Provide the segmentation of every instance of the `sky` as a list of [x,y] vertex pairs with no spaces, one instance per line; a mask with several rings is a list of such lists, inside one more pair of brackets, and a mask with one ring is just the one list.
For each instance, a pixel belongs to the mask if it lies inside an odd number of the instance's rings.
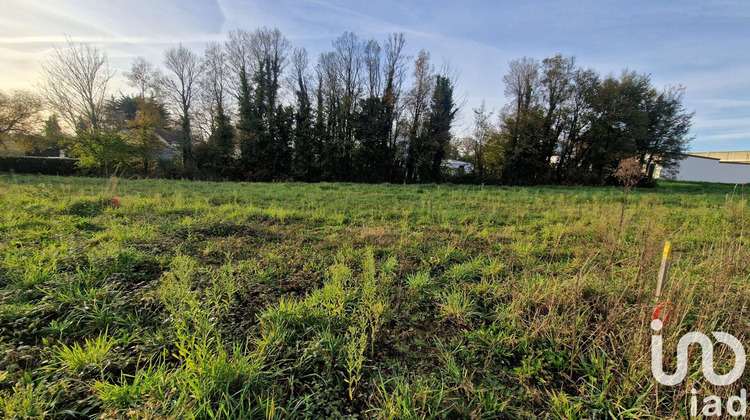
[[123,75],[137,55],[161,64],[164,50],[182,43],[200,54],[208,41],[226,41],[226,34],[233,29],[252,30],[263,26],[279,28],[295,47],[306,47],[313,64],[320,53],[332,50],[331,42],[347,30],[363,38],[385,40],[390,32],[404,32],[407,52],[414,57],[421,48],[428,51],[437,68],[447,61],[460,72],[455,89],[463,100],[462,115],[454,134],[461,136],[469,135],[473,109],[485,102],[487,109],[497,112],[506,104],[502,79],[511,60],[526,56],[540,59],[560,54],[576,57],[579,66],[596,69],[603,75],[619,75],[623,69],[649,74],[655,87],[685,85],[684,106],[694,113],[690,151],[750,150],[750,1],[675,0],[579,1],[541,0],[430,0],[77,0],[0,0],[0,89],[33,88],[39,77],[41,61],[56,47],[64,47],[66,35],[75,41],[91,43],[108,53],[110,65],[117,70],[112,87],[130,94]]

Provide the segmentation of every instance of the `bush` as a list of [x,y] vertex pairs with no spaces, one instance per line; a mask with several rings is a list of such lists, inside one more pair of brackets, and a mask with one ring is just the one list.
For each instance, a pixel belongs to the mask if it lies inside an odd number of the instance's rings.
[[137,163],[137,148],[132,144],[129,135],[114,131],[91,131],[77,134],[72,151],[80,158],[79,166],[88,173],[94,175],[110,175],[114,173],[121,174],[132,174]]
[[61,158],[31,157],[15,156],[7,156],[5,157],[0,157],[0,172],[7,172],[11,171],[19,173],[39,174],[50,175],[70,175],[78,173],[77,159]]

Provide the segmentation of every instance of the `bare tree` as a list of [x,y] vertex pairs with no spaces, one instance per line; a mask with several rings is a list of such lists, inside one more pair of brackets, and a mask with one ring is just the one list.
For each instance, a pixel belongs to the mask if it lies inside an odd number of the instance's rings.
[[208,134],[215,128],[217,115],[220,112],[224,114],[228,111],[228,99],[227,101],[229,71],[226,51],[222,45],[214,42],[208,44],[204,54],[204,70],[199,81],[200,88],[201,110],[200,114],[203,118],[199,122],[204,127],[203,131]]
[[642,165],[637,158],[629,158],[621,161],[618,167],[612,174],[624,187],[624,194],[623,198],[616,237],[613,249],[610,255],[608,267],[611,267],[614,258],[614,254],[618,251],[620,237],[621,237],[625,214],[630,190],[638,184],[645,176]]
[[547,162],[551,162],[556,146],[560,143],[563,133],[566,128],[566,106],[573,95],[575,67],[575,57],[564,57],[559,54],[554,57],[543,59],[542,64],[542,73],[540,85],[545,110],[542,131],[542,156]]
[[343,84],[344,94],[344,106],[348,115],[353,114],[361,95],[362,89],[361,82],[362,84],[361,74],[363,61],[364,45],[354,33],[350,32],[346,32],[333,42],[338,66],[337,67],[340,79]]
[[42,64],[42,81],[39,87],[41,92],[49,106],[72,128],[98,130],[100,126],[108,85],[115,72],[109,68],[107,54],[96,47],[86,43],[74,43],[71,39],[67,39],[67,48],[55,48],[51,54]]
[[252,34],[244,30],[238,29],[229,32],[228,39],[225,43],[225,47],[227,63],[229,74],[228,81],[231,91],[239,102],[245,96],[250,93],[243,90],[242,78],[245,78],[245,82],[253,74],[251,53],[252,49]]
[[296,48],[293,53],[291,62],[292,66],[292,75],[295,80],[304,79],[308,79],[307,70],[309,64],[308,51],[304,48]]
[[228,70],[225,49],[219,44],[214,42],[207,45],[204,56],[204,71],[201,80],[202,89],[211,99],[211,103],[218,106],[226,107],[226,94]]
[[339,81],[339,73],[337,67],[338,63],[334,51],[320,54],[316,68],[320,86],[325,96],[337,99],[340,99],[341,93],[341,84]]
[[408,135],[409,139],[408,152],[406,164],[406,176],[409,181],[416,179],[415,169],[417,165],[417,159],[422,155],[422,150],[421,139],[423,132],[425,120],[425,115],[429,105],[429,101],[434,85],[435,74],[434,73],[434,68],[430,62],[430,56],[428,52],[421,50],[418,55],[415,61],[413,73],[414,83],[406,98],[406,108],[409,115],[409,131]]
[[286,85],[291,91],[302,90],[309,92],[311,83],[310,76],[308,73],[309,59],[307,50],[304,48],[294,48],[290,62],[290,72],[287,77]]
[[318,90],[321,104],[319,104],[322,111],[331,119],[335,113],[334,110],[339,107],[342,97],[341,86],[338,69],[338,63],[334,51],[320,54],[316,68],[318,83]]
[[539,79],[540,65],[538,61],[532,58],[525,57],[511,61],[509,65],[509,72],[502,77],[505,84],[505,95],[514,101],[514,111],[516,115],[521,115],[538,101]]
[[160,81],[162,77],[160,70],[152,63],[141,57],[136,57],[129,72],[123,73],[127,79],[127,84],[132,87],[138,90],[140,98],[155,97],[160,97]]
[[43,108],[43,100],[30,91],[15,91],[9,94],[0,90],[0,145],[7,149],[7,140],[14,135],[29,136],[37,127],[40,122],[40,115]]
[[404,33],[391,33],[384,45],[384,74],[386,89],[390,86],[394,92],[400,92],[406,75],[407,62],[410,60],[410,57],[403,55],[403,49],[406,43]]
[[540,147],[538,146],[541,129],[541,119],[537,116],[541,112],[540,97],[540,63],[535,59],[524,57],[510,62],[508,73],[502,77],[505,84],[505,95],[511,102],[501,111],[501,134],[504,138],[503,143],[503,153],[502,178],[509,183],[535,183],[542,182],[549,176],[550,168],[549,162],[544,161]]
[[193,101],[199,88],[198,79],[203,71],[203,66],[199,57],[184,46],[180,45],[166,50],[164,64],[171,74],[163,78],[162,83],[165,92],[180,119],[180,125],[182,133],[181,143],[183,167],[189,175],[193,170],[195,164],[192,153],[191,116]]
[[642,164],[635,158],[629,158],[621,161],[617,169],[613,172],[613,176],[624,186],[625,196],[625,203],[627,199],[627,196],[632,188],[637,185],[640,180],[644,178],[644,173]]
[[474,131],[470,149],[474,157],[474,167],[476,173],[482,178],[485,174],[485,148],[488,142],[489,138],[494,132],[490,119],[493,113],[492,111],[487,111],[484,99],[480,107],[473,109],[474,117]]
[[364,53],[364,63],[367,74],[368,88],[368,97],[377,97],[381,96],[382,86],[381,57],[381,52],[382,50],[377,40],[372,39],[365,44]]
[[407,97],[407,105],[410,115],[412,123],[412,129],[418,134],[423,115],[427,108],[429,99],[433,85],[434,73],[434,68],[430,62],[430,54],[423,50],[420,51],[416,60],[413,73],[414,83]]
[[384,45],[384,63],[383,67],[385,83],[383,98],[388,110],[391,123],[393,128],[389,134],[389,147],[395,150],[398,134],[399,121],[403,106],[401,99],[402,88],[406,75],[407,62],[412,58],[403,54],[403,49],[406,41],[403,33],[391,33]]

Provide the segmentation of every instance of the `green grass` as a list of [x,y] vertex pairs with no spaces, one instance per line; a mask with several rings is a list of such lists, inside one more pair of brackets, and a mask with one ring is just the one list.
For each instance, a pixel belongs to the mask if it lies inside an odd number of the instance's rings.
[[93,370],[99,373],[103,371],[111,357],[112,350],[116,342],[112,339],[105,336],[100,336],[91,340],[87,339],[82,347],[77,342],[71,346],[63,345],[55,351],[56,359],[61,369],[70,375],[77,376],[83,375],[86,370]]
[[[750,344],[750,287],[747,198],[741,186],[673,182],[631,192],[621,233],[618,229],[623,192],[616,188],[535,187],[527,188],[438,185],[284,184],[215,183],[159,180],[116,180],[0,175],[0,418],[357,418],[685,418],[693,385],[706,394],[735,395],[747,382],[747,374],[731,388],[717,388],[701,382],[698,357],[693,357],[692,376],[682,387],[657,387],[650,370],[650,320],[663,241],[674,242],[673,262],[662,299],[677,304],[677,318],[665,328],[666,354],[672,354],[680,335],[688,331],[727,331]],[[717,363],[731,364],[727,350],[717,347]]]

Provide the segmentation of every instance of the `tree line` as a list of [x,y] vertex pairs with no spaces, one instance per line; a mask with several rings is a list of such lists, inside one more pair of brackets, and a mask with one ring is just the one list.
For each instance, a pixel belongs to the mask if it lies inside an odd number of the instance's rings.
[[[4,145],[10,137],[30,150],[64,146],[88,171],[101,174],[122,173],[220,180],[282,181],[429,182],[455,181],[519,184],[557,183],[592,184],[607,182],[622,159],[637,157],[650,177],[656,165],[669,166],[678,160],[687,145],[691,116],[682,106],[683,87],[655,90],[648,76],[626,71],[619,77],[601,77],[595,70],[577,68],[573,57],[557,56],[540,61],[524,58],[512,61],[504,82],[509,104],[495,117],[483,107],[474,110],[474,129],[470,138],[456,139],[451,132],[460,107],[455,93],[456,71],[446,64],[436,71],[429,53],[423,50],[413,57],[404,53],[405,35],[392,33],[383,41],[363,39],[348,31],[332,42],[332,50],[321,54],[313,65],[305,48],[294,48],[278,29],[261,28],[253,31],[232,30],[224,43],[209,43],[201,56],[181,45],[166,50],[161,66],[137,57],[125,77],[135,93],[113,96],[110,84],[115,72],[109,66],[106,53],[89,44],[68,41],[66,48],[56,48],[43,63],[38,92],[0,93],[0,140]],[[471,174],[458,174],[443,167],[446,158],[459,158],[473,163]],[[42,108],[53,114],[41,125]]]
[[475,135],[463,145],[473,157],[480,178],[524,185],[547,183],[576,184],[604,184],[611,180],[620,163],[628,159],[635,159],[642,165],[645,179],[652,179],[656,166],[669,167],[677,163],[682,157],[690,140],[689,131],[693,114],[686,111],[682,103],[685,90],[682,86],[668,87],[660,91],[653,86],[648,75],[624,70],[619,77],[611,76],[602,77],[596,70],[577,67],[575,58],[559,55],[540,61],[526,57],[511,61],[508,73],[503,77],[508,105],[500,112],[498,125],[491,124],[485,106],[475,109]]

